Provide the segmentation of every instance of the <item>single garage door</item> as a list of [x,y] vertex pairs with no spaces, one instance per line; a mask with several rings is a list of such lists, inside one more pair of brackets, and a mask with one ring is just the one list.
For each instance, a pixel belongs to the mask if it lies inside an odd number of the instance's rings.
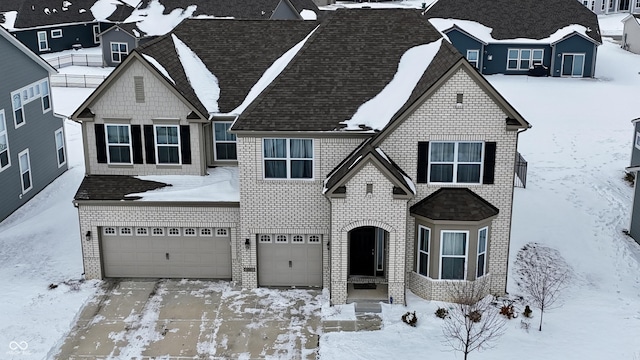
[[105,277],[150,277],[173,278],[231,278],[231,251],[229,229],[221,228],[120,227],[103,227],[101,242]]
[[320,235],[296,235],[274,234],[259,234],[258,239],[258,281],[260,286],[322,286],[322,244]]

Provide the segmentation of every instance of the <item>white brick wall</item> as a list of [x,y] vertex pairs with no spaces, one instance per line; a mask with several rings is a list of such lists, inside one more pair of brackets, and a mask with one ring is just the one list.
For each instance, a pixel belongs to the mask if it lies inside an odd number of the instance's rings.
[[[201,175],[205,174],[204,161],[204,146],[201,142],[202,125],[195,123],[188,124],[186,117],[192,111],[179,98],[139,61],[133,61],[127,69],[116,79],[110,84],[108,91],[103,91],[99,99],[88,106],[96,116],[93,122],[88,121],[83,123],[83,138],[85,142],[85,157],[88,161],[86,170],[87,174],[134,175]],[[119,165],[97,164],[96,145],[94,123],[103,124],[111,119],[130,119],[130,125],[153,125],[152,119],[163,119],[179,119],[179,125],[190,125],[191,159],[191,165],[168,166],[152,164]],[[144,103],[137,103],[135,98],[134,83],[134,76],[143,76],[145,99]]]
[[[517,133],[513,131],[506,131],[505,120],[507,115],[463,70],[459,70],[402,124],[382,142],[381,147],[415,182],[417,178],[417,146],[419,141],[450,140],[475,140],[497,142],[496,157],[495,180],[493,185],[470,185],[466,186],[499,209],[499,215],[493,220],[489,240],[488,272],[491,276],[491,292],[501,294],[505,292],[506,282],[513,190],[514,165],[516,150]],[[407,255],[406,268],[409,288],[417,294],[426,298],[439,299],[443,292],[435,290],[441,282],[432,282],[425,278],[414,274],[415,240],[416,225],[412,217],[408,216],[406,221],[407,243]],[[417,184],[417,196],[408,203],[410,207],[441,187],[426,184]],[[462,107],[456,106],[456,96],[459,92],[465,95]],[[468,259],[473,262],[473,255]]]
[[[85,276],[90,279],[101,279],[103,273],[100,258],[100,236],[99,227],[113,226],[150,227],[156,226],[165,227],[216,227],[229,228],[232,247],[232,279],[240,282],[240,262],[238,249],[240,245],[238,239],[239,207],[234,207],[178,206],[151,206],[147,205],[131,206],[115,206],[85,205],[79,204],[78,211],[80,223],[81,239]],[[85,238],[85,234],[91,230],[91,237],[88,242]]]

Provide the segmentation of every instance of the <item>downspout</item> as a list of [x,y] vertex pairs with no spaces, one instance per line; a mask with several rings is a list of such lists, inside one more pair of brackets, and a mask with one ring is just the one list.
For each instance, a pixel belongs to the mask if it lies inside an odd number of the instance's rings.
[[556,46],[555,44],[551,44],[551,55],[550,72],[550,76],[555,77],[555,66],[556,50]]

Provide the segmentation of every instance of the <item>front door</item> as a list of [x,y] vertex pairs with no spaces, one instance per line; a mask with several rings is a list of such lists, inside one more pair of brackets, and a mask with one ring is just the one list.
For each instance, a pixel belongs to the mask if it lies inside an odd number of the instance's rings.
[[350,240],[349,257],[350,271],[349,275],[375,276],[375,227],[363,227],[352,230],[350,233]]
[[585,60],[585,54],[563,54],[562,69],[562,76],[575,77],[583,77],[583,72]]
[[620,0],[619,5],[619,11],[628,11],[630,6],[630,0]]

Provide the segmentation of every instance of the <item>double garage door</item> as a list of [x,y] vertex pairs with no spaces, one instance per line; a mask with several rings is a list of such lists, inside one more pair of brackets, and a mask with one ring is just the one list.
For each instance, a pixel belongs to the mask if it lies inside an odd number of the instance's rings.
[[231,278],[231,248],[228,228],[183,228],[161,227],[102,227],[101,232],[101,246],[105,277],[151,277],[174,278]]
[[320,235],[297,235],[275,234],[259,234],[258,239],[258,281],[260,286],[322,286],[322,243]]

